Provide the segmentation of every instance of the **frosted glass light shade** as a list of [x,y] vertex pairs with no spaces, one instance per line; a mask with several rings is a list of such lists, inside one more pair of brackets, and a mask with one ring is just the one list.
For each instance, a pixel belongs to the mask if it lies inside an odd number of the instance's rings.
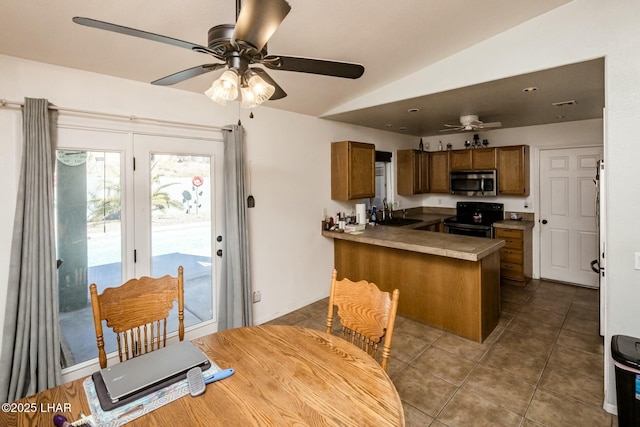
[[245,108],[252,108],[261,104],[272,96],[275,92],[275,87],[268,83],[257,74],[250,71],[244,76],[248,76],[246,87],[241,87],[242,101],[241,105]]
[[231,101],[236,99],[238,95],[238,76],[236,72],[231,70],[227,70],[218,79],[214,81],[212,86],[204,93],[214,101],[222,105],[226,105],[226,101]]

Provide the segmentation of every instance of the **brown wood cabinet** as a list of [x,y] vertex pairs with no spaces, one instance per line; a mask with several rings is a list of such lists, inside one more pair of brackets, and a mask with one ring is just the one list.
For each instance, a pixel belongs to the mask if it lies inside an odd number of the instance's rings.
[[397,161],[396,165],[397,171],[397,191],[399,195],[409,195],[420,194],[429,192],[429,152],[414,150],[397,150]]
[[382,290],[388,292],[398,288],[401,296],[398,305],[398,315],[428,324],[480,343],[493,331],[499,320],[500,304],[499,255],[497,251],[489,254],[478,261],[470,261],[344,240],[334,239],[334,263],[340,278],[347,277],[354,281],[365,280],[375,283]]
[[496,148],[477,148],[469,150],[472,154],[472,169],[477,170],[491,170],[496,169]]
[[502,281],[512,283],[523,286],[527,284],[531,277],[532,267],[531,228],[525,230],[501,228],[495,227],[495,238],[505,240],[505,246],[500,249],[500,273]]
[[466,149],[464,150],[457,150],[449,151],[449,158],[450,170],[470,170],[472,167],[472,163],[471,150]]
[[530,189],[529,146],[523,145],[511,146],[497,147],[496,152],[498,176],[498,195],[515,195],[528,196]]
[[373,144],[349,141],[332,142],[331,151],[331,198],[335,200],[348,200],[366,198],[370,198],[375,196],[375,147]]
[[491,170],[496,169],[496,148],[475,148],[477,149],[454,150],[449,152],[450,170]]
[[429,152],[429,193],[449,193],[449,152],[443,151]]

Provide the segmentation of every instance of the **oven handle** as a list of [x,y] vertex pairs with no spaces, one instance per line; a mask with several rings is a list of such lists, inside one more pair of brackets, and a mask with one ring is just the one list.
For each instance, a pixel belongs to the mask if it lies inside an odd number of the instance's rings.
[[492,227],[490,226],[486,226],[470,225],[458,223],[446,223],[445,221],[444,225],[450,228],[454,228],[467,230],[471,230],[475,229],[479,230],[488,231],[492,229]]

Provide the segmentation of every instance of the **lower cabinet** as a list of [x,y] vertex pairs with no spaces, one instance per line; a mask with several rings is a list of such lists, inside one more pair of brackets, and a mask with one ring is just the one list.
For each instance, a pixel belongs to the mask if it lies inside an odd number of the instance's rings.
[[531,228],[523,230],[519,229],[495,228],[495,238],[505,240],[505,246],[500,249],[500,270],[501,280],[523,286],[527,284],[531,277],[532,263],[531,232]]

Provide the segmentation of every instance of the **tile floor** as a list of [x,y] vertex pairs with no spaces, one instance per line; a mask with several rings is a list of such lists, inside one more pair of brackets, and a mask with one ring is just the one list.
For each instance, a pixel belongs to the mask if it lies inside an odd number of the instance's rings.
[[[391,355],[388,372],[402,398],[407,426],[521,426],[525,427],[554,426],[617,426],[617,418],[603,410],[603,340],[599,335],[598,292],[594,290],[550,282],[534,280],[525,287],[503,286],[501,294],[501,315],[499,324],[485,342],[480,344],[399,316],[394,330]],[[268,323],[297,325],[324,330],[328,300],[324,299],[274,320]]]

